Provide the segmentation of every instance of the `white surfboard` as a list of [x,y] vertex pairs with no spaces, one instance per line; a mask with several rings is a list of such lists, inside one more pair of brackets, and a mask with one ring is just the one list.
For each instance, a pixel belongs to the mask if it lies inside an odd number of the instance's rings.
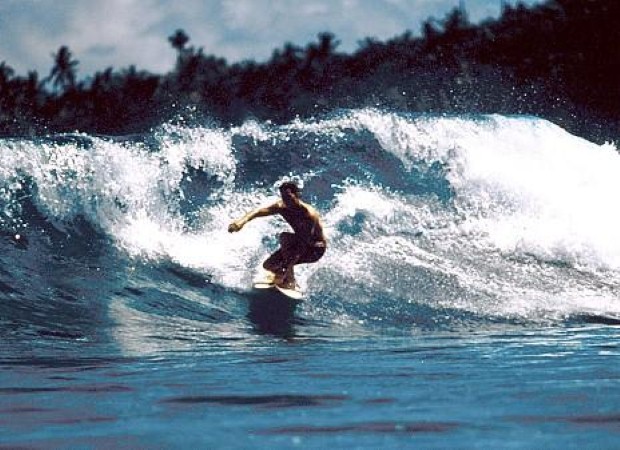
[[289,299],[294,300],[302,300],[304,295],[297,285],[295,289],[287,289],[276,285],[272,283],[259,281],[252,284],[255,290],[259,290],[273,292],[274,294],[281,295]]

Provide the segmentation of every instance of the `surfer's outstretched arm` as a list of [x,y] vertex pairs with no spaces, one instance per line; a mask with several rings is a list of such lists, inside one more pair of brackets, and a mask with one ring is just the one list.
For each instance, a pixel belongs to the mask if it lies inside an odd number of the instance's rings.
[[236,232],[240,230],[246,223],[258,217],[263,217],[273,215],[279,213],[281,208],[278,202],[277,202],[269,206],[260,208],[259,208],[250,212],[241,218],[234,221],[229,224],[228,228],[228,232]]

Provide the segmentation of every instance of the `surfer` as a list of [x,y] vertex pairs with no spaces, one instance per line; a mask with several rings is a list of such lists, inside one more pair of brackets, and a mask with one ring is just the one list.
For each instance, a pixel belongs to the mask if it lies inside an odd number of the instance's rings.
[[258,217],[280,214],[292,228],[294,233],[284,232],[279,235],[280,248],[266,259],[262,267],[271,273],[268,282],[287,289],[295,289],[294,265],[305,263],[312,263],[318,261],[325,253],[327,244],[318,212],[312,206],[300,200],[300,188],[293,182],[285,182],[279,188],[281,199],[271,205],[257,209],[234,221],[228,227],[228,232],[238,232],[248,222]]

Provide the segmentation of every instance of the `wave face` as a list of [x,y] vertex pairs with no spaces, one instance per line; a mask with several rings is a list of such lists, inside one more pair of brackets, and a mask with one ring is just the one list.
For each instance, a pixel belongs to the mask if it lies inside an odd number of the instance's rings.
[[[7,139],[0,141],[0,225],[3,231],[0,310],[9,323],[43,324],[56,314],[64,333],[84,335],[84,322],[96,330],[99,308],[116,325],[139,312],[150,318],[164,310],[167,316],[243,328],[243,314],[238,305],[265,257],[277,247],[276,235],[286,227],[278,218],[257,219],[232,236],[225,231],[230,220],[276,199],[275,183],[290,177],[304,182],[304,198],[321,212],[330,244],[327,254],[318,264],[299,266],[298,279],[309,295],[299,314],[340,329],[390,328],[407,332],[421,325],[432,327],[457,323],[553,321],[587,317],[620,317],[620,240],[616,237],[620,214],[613,201],[620,190],[620,157],[613,145],[595,145],[536,117],[404,115],[371,110],[343,111],[326,118],[283,125],[249,122],[237,128],[165,125],[149,134],[120,138],[68,135],[33,140]],[[68,312],[71,308],[90,311],[86,316]],[[171,298],[154,307],[153,297]]]

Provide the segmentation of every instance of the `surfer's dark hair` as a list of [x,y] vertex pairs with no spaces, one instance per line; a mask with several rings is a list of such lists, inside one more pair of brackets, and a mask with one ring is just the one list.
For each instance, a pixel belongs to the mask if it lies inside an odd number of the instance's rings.
[[289,181],[283,183],[279,186],[279,190],[280,194],[283,194],[286,190],[290,190],[290,192],[298,196],[300,193],[300,189],[296,183]]

